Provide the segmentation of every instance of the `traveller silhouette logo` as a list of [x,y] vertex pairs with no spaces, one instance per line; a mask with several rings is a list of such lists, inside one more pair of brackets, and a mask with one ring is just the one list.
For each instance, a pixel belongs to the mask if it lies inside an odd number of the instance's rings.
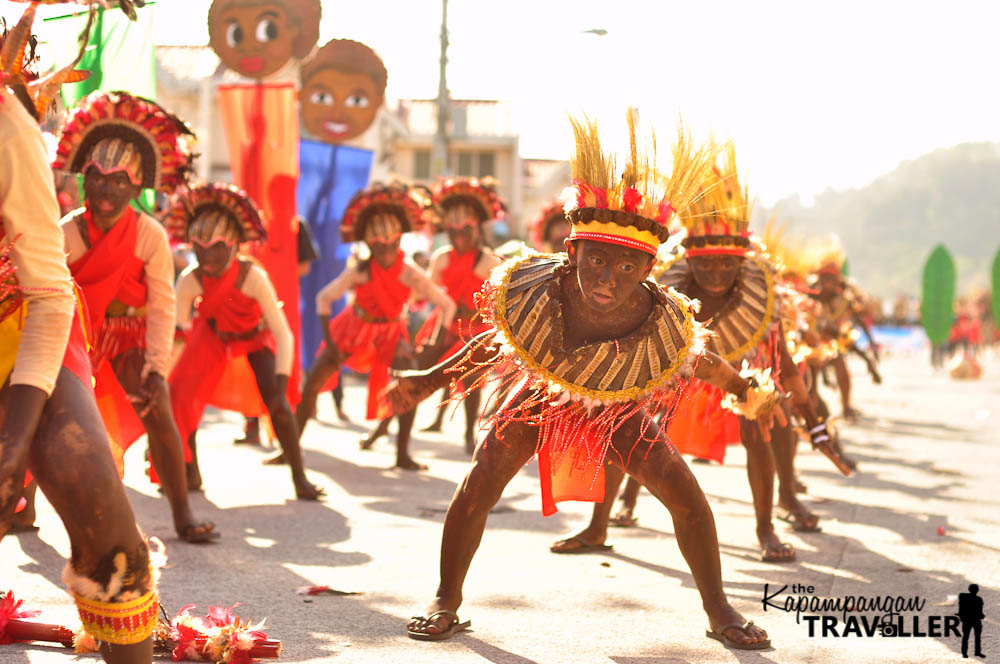
[[959,593],[957,612],[950,614],[924,615],[927,600],[919,596],[876,595],[872,596],[846,595],[838,597],[822,597],[816,594],[814,586],[804,584],[778,585],[765,584],[762,601],[764,611],[773,610],[795,614],[796,623],[806,625],[808,637],[858,638],[877,637],[906,638],[961,638],[963,657],[968,657],[969,636],[974,635],[974,656],[986,658],[981,649],[982,622],[985,615],[978,585],[972,583],[966,592]]

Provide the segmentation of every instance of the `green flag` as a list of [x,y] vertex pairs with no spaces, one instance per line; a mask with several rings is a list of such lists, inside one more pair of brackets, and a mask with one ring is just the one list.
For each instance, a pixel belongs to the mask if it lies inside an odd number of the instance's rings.
[[954,301],[956,289],[956,271],[953,259],[944,245],[938,245],[932,252],[924,265],[922,296],[920,309],[922,322],[928,337],[932,344],[939,345],[946,343],[949,337],[954,318]]
[[[72,108],[85,96],[94,91],[124,90],[138,96],[156,99],[156,68],[153,38],[153,10],[151,3],[138,11],[138,21],[130,21],[122,11],[99,9],[84,56],[77,68],[92,71],[87,81],[63,86],[62,95],[67,108]],[[86,13],[61,16],[45,20],[45,35],[50,49],[57,62],[69,62],[77,55],[79,46],[78,37],[87,23]]]
[[[134,95],[152,99],[156,99],[156,72],[155,49],[153,42],[153,3],[148,3],[145,7],[137,10],[137,21],[130,21],[125,14],[117,9],[99,10],[90,34],[87,50],[77,68],[90,71],[92,75],[83,82],[62,86],[61,93],[67,108],[72,108],[87,95],[95,91],[125,90]],[[44,36],[56,63],[71,62],[79,52],[79,36],[84,30],[87,20],[87,13],[77,13],[46,19]],[[141,208],[151,211],[155,204],[155,193],[146,190],[139,198]]]

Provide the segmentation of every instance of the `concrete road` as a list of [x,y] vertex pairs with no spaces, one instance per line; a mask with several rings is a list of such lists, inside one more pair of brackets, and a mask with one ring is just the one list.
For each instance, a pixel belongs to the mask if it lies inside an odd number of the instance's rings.
[[[887,359],[884,385],[872,386],[859,365],[855,367],[857,405],[867,417],[842,431],[848,448],[861,462],[859,475],[843,479],[826,459],[801,445],[799,466],[812,508],[822,516],[823,533],[799,535],[779,521],[778,532],[799,550],[798,562],[780,565],[760,563],[742,447],[730,447],[725,466],[692,466],[714,510],[720,535],[724,581],[735,607],[769,631],[775,648],[756,652],[732,652],[705,637],[706,622],[692,578],[678,551],[669,514],[645,492],[637,509],[641,527],[612,531],[613,553],[558,557],[548,552],[549,543],[583,525],[588,505],[566,504],[554,518],[540,517],[536,465],[529,465],[512,482],[491,519],[466,584],[462,617],[473,621],[473,629],[444,643],[416,643],[404,635],[407,618],[423,611],[437,584],[438,551],[444,510],[468,463],[461,445],[461,416],[447,424],[447,434],[418,434],[413,453],[431,469],[421,474],[392,470],[392,445],[384,441],[368,452],[358,450],[359,426],[335,426],[330,402],[323,399],[320,424],[313,424],[304,437],[311,478],[329,491],[326,503],[296,502],[287,469],[260,465],[264,450],[231,444],[241,431],[241,420],[230,414],[208,414],[200,439],[206,491],[193,497],[198,515],[216,521],[223,537],[216,545],[188,546],[174,539],[167,505],[143,476],[140,446],[129,451],[126,485],[143,530],[166,541],[169,562],[161,583],[162,601],[171,612],[191,602],[200,608],[241,603],[236,613],[249,618],[267,618],[267,632],[285,643],[284,661],[531,664],[588,663],[642,664],[696,662],[948,662],[961,658],[958,637],[821,636],[821,620],[761,607],[765,589],[788,588],[772,601],[799,600],[791,585],[812,586],[815,598],[918,597],[923,610],[903,612],[904,632],[912,632],[914,614],[925,632],[932,616],[955,614],[958,593],[977,582],[985,599],[984,650],[990,658],[1000,658],[1000,453],[1000,360],[987,360],[984,380],[960,384],[930,371],[924,356]],[[49,505],[40,500],[39,533],[8,537],[0,543],[0,586],[13,589],[52,622],[75,623],[75,611],[59,580],[69,544]],[[73,656],[60,649],[17,644],[0,647],[3,664],[64,662]],[[302,598],[296,588],[320,584],[361,595]],[[364,392],[358,384],[347,390],[351,413],[362,412]],[[876,613],[832,611],[840,635],[846,616],[873,618]],[[418,413],[418,427],[431,421],[431,410]]]

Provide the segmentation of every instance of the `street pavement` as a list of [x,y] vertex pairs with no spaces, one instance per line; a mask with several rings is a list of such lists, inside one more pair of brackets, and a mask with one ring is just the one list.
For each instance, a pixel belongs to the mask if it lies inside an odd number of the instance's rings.
[[[884,385],[873,386],[860,365],[854,366],[856,404],[866,417],[841,429],[846,448],[861,462],[858,475],[844,479],[825,458],[801,444],[798,465],[809,492],[804,499],[822,518],[822,533],[801,535],[777,520],[778,533],[799,550],[797,563],[771,564],[760,562],[742,447],[729,447],[725,466],[692,465],[717,520],[725,587],[736,609],[768,630],[774,648],[762,651],[731,651],[704,636],[707,625],[690,573],[677,548],[669,513],[644,491],[638,506],[639,528],[611,530],[612,553],[567,556],[549,554],[550,543],[583,527],[590,505],[565,503],[554,517],[541,517],[536,465],[530,464],[513,480],[492,515],[466,583],[462,619],[472,619],[472,629],[444,643],[416,642],[405,637],[407,618],[421,613],[436,588],[441,528],[446,507],[469,462],[461,447],[462,412],[446,424],[446,434],[417,434],[413,455],[431,468],[422,474],[393,470],[393,444],[383,439],[370,451],[358,450],[365,391],[360,383],[350,384],[346,400],[356,424],[337,426],[329,398],[322,398],[319,424],[313,423],[303,437],[310,477],[329,492],[325,503],[296,502],[287,468],[260,465],[266,450],[231,444],[241,433],[241,420],[231,413],[208,413],[198,440],[206,491],[192,495],[197,515],[215,521],[223,537],[215,545],[184,545],[173,536],[168,506],[144,476],[141,444],[127,453],[126,486],[142,529],[165,542],[169,561],[160,584],[163,604],[171,613],[190,603],[204,613],[210,605],[233,606],[243,618],[266,619],[266,632],[284,643],[283,661],[538,664],[582,663],[679,664],[686,662],[948,662],[962,658],[958,637],[809,636],[809,618],[761,606],[765,591],[788,586],[772,603],[798,598],[791,585],[812,586],[815,597],[917,597],[925,603],[919,612],[904,612],[904,630],[911,633],[914,614],[925,631],[931,616],[955,614],[958,594],[976,582],[985,601],[984,653],[1000,659],[1000,490],[1000,359],[986,358],[984,380],[959,383],[931,370],[923,354],[891,357],[884,362]],[[59,579],[69,548],[65,533],[47,502],[39,500],[39,533],[6,537],[0,544],[0,588],[11,588],[47,621],[75,624],[75,610]],[[0,646],[2,664],[65,662],[75,657],[61,648],[16,644]],[[302,597],[295,589],[319,584],[358,595]],[[842,632],[845,615],[873,617],[874,613],[832,611]],[[434,413],[425,405],[417,415],[418,426],[428,424]],[[828,402],[839,412],[839,400],[827,389]]]

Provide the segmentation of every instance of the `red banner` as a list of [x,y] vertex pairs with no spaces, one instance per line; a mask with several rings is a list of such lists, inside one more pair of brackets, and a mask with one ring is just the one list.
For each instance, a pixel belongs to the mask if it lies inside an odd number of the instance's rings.
[[299,356],[300,319],[299,308],[299,282],[297,268],[297,245],[296,190],[298,174],[299,126],[296,89],[292,83],[260,83],[245,85],[223,85],[218,87],[218,101],[227,142],[234,184],[246,191],[262,210],[267,230],[267,241],[250,252],[263,264],[274,285],[295,339],[295,359],[288,386],[288,397],[294,409],[300,398],[299,390],[301,367]]

